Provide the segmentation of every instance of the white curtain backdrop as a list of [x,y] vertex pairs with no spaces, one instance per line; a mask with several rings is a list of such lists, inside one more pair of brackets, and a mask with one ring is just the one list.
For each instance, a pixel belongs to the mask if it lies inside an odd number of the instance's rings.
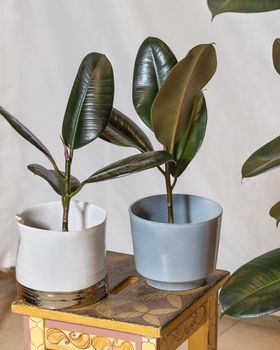
[[[280,231],[268,214],[269,208],[280,199],[280,172],[276,171],[241,183],[240,169],[242,164],[249,155],[260,146],[280,134],[280,114],[279,110],[280,78],[274,70],[271,57],[272,40],[280,35],[280,11],[257,15],[225,14],[217,17],[212,23],[206,0],[177,0],[172,2],[165,0],[27,0],[23,1],[2,0],[0,6],[0,103],[29,127],[49,148],[60,164],[63,164],[63,150],[59,137],[63,115],[72,83],[81,60],[90,51],[104,52],[113,64],[115,79],[115,105],[140,125],[150,135],[134,111],[131,96],[133,64],[138,47],[147,36],[158,36],[170,46],[180,59],[197,43],[215,42],[218,56],[218,70],[205,91],[208,106],[209,120],[205,141],[200,152],[190,166],[187,172],[179,179],[176,192],[189,193],[206,196],[216,200],[224,207],[224,213],[218,267],[232,270],[259,254],[279,246]],[[0,119],[0,194],[0,269],[14,265],[18,236],[12,215],[30,205],[43,201],[53,200],[58,197],[43,180],[34,176],[26,169],[26,165],[34,162],[48,165],[42,154],[18,136],[4,120]],[[79,199],[95,203],[107,209],[108,213],[107,248],[115,251],[132,252],[128,213],[128,205],[141,197],[164,192],[164,181],[156,169],[132,176],[89,186],[78,195]],[[110,145],[99,140],[76,152],[74,160],[74,174],[82,179],[97,169],[113,161],[129,155],[136,151]]]

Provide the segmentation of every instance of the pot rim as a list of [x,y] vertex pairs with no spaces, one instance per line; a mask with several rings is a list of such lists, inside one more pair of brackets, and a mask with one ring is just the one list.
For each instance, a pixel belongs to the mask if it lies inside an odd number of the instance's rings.
[[[57,200],[54,201],[40,202],[31,206],[25,208],[19,213],[14,215],[15,218],[18,225],[24,226],[29,228],[29,229],[33,231],[33,230],[37,231],[40,230],[57,233],[65,233],[64,231],[60,231],[45,229],[34,227],[24,224],[21,215],[25,212],[31,209],[40,207],[44,206],[48,204],[56,203],[60,203],[61,205],[61,201]],[[106,222],[107,216],[107,211],[102,207],[91,203],[86,201],[75,200],[71,200],[72,203],[81,204],[87,204],[93,207],[100,209],[104,214],[104,220],[103,220],[98,224],[91,226],[81,230],[71,230],[66,232],[68,235],[72,233],[75,234],[84,231],[82,232],[89,230],[93,227],[98,227],[102,225]]]
[[206,200],[215,204],[219,209],[219,214],[214,217],[208,220],[206,220],[194,223],[166,223],[154,221],[142,218],[137,215],[132,211],[132,207],[137,203],[144,199],[148,198],[163,197],[167,195],[165,194],[160,194],[144,197],[137,200],[130,205],[128,211],[129,209],[129,214],[133,217],[137,218],[139,220],[144,222],[148,222],[153,225],[167,226],[172,225],[172,227],[196,226],[198,226],[203,224],[210,223],[223,215],[223,209],[221,205],[217,202],[209,198],[197,195],[188,194],[176,193],[172,195],[175,196],[180,196],[193,197],[201,199]]

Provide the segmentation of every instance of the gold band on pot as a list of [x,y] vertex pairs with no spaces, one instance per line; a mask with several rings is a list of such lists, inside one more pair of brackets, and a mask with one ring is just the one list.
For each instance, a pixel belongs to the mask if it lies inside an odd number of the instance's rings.
[[87,306],[97,302],[101,299],[106,295],[108,291],[107,282],[107,278],[105,278],[93,286],[81,290],[70,292],[48,292],[35,290],[24,286],[17,282],[18,290],[19,297],[23,299],[27,303],[36,306],[48,309],[57,309],[74,308]]

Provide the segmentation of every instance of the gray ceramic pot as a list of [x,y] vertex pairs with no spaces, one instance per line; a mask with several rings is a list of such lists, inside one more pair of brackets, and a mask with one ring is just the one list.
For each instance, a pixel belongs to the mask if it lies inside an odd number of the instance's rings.
[[155,288],[167,290],[185,290],[195,288],[204,284],[207,278],[214,270],[216,266],[222,211],[222,207],[217,203],[209,199],[197,196],[176,194],[173,197],[175,224],[168,224],[167,219],[166,196],[162,195],[153,196],[141,199],[132,204],[129,209],[136,266],[137,271],[145,278],[148,284]]

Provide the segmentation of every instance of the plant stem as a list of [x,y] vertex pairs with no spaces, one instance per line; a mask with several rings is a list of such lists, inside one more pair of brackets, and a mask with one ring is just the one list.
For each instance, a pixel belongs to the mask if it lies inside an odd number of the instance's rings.
[[159,166],[157,166],[158,170],[165,176],[165,171]]
[[168,219],[168,223],[174,223],[173,204],[173,200],[172,191],[173,189],[171,183],[171,179],[170,168],[168,163],[166,163],[165,166],[165,178],[167,194],[167,201]]
[[70,183],[71,175],[71,171],[72,153],[65,158],[65,174],[63,186],[63,193],[62,200],[63,210],[63,214],[62,231],[68,231],[68,224],[69,210],[71,197],[70,192],[71,194],[71,187]]
[[70,198],[67,196],[63,196],[62,198],[63,212],[63,216],[62,231],[69,231],[68,226],[69,206],[70,208]]
[[177,182],[178,177],[175,177],[172,185],[172,190],[173,190]]
[[55,171],[62,180],[64,180],[64,177],[58,168],[56,163],[53,159],[49,158],[48,158],[52,164]]

